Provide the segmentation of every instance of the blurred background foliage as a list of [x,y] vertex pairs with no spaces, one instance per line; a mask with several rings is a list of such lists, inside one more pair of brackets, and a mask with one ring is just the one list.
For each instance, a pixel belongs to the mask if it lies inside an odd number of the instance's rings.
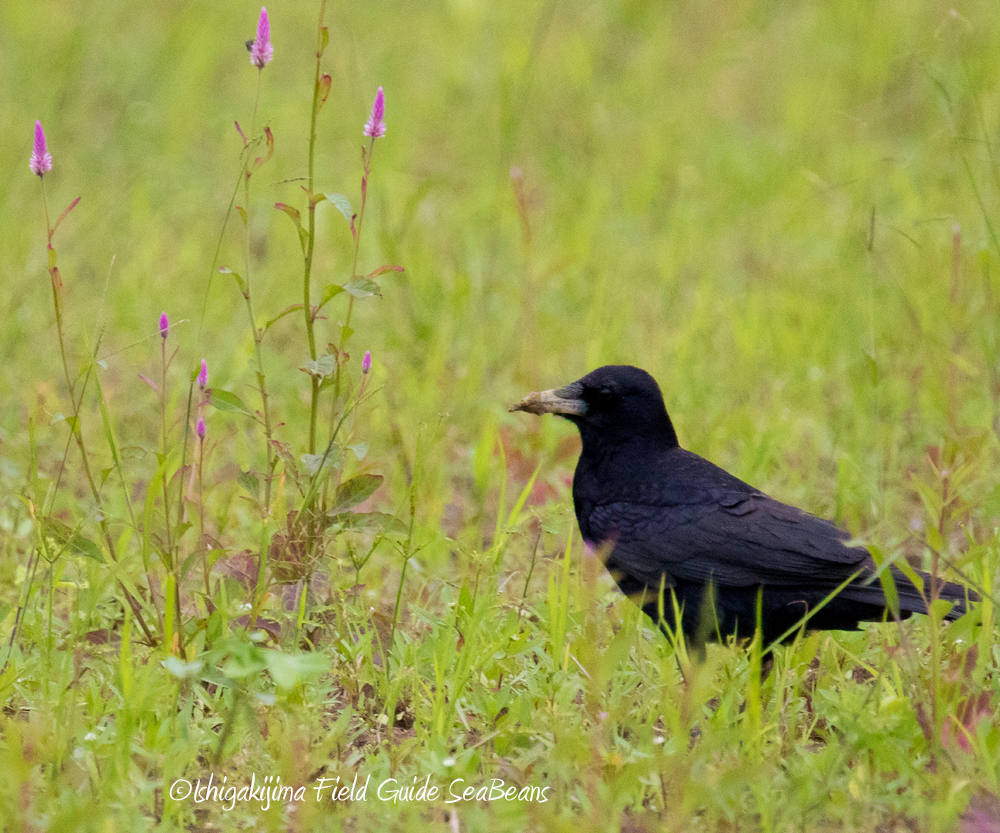
[[[996,21],[989,3],[579,3],[488,4],[455,2],[329,4],[331,94],[320,117],[319,184],[358,200],[360,130],[376,85],[387,89],[389,134],[376,150],[364,267],[399,262],[406,274],[387,280],[384,300],[359,306],[356,349],[371,348],[385,386],[385,406],[369,414],[385,449],[395,424],[412,447],[418,425],[433,425],[440,460],[478,442],[484,421],[497,420],[517,434],[541,431],[537,446],[551,455],[570,427],[530,425],[501,411],[525,390],[565,382],[604,362],[638,363],[659,378],[684,444],[814,510],[870,520],[897,509],[902,474],[949,431],[990,429],[996,412],[995,261],[987,226],[1000,197],[991,157],[998,121]],[[185,318],[183,360],[205,354],[218,366],[217,385],[247,386],[250,345],[231,283],[209,273],[217,235],[239,167],[234,119],[248,122],[255,81],[242,41],[253,34],[255,7],[235,3],[89,4],[7,1],[1,6],[0,91],[8,126],[0,135],[1,229],[0,423],[4,444],[14,444],[29,415],[49,407],[55,354],[37,182],[26,170],[34,118],[45,124],[56,167],[47,182],[53,207],[83,198],[58,238],[76,336],[106,314],[111,394],[124,409],[147,407],[134,368],[152,359],[155,316]],[[276,156],[255,182],[253,214],[259,317],[268,318],[299,297],[298,253],[293,230],[271,204],[301,197],[316,9],[280,0],[270,8],[276,58],[265,74],[260,111],[276,136]],[[269,337],[281,354],[268,371],[291,422],[302,384],[300,321],[290,316]],[[317,282],[348,278],[350,239],[340,214],[323,205]],[[959,274],[952,278],[953,228],[961,228]],[[220,263],[238,260],[236,232],[223,246]],[[205,289],[210,292],[205,335],[196,341]],[[520,169],[521,210],[510,172]]]

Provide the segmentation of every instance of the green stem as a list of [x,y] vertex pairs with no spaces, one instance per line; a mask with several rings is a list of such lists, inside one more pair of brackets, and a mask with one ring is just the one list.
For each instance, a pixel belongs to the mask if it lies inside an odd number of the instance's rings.
[[208,550],[205,533],[204,491],[203,476],[204,438],[199,436],[198,441],[199,449],[198,472],[199,504],[199,520],[201,544],[203,559],[203,566],[206,595],[206,599],[211,599],[211,593]]
[[[244,195],[245,256],[246,267],[245,296],[255,350],[258,388],[260,393],[265,427],[266,445],[266,468],[264,508],[269,514],[274,466],[274,454],[272,446],[273,436],[262,352],[263,333],[257,329],[251,290],[251,261],[249,219],[249,187],[251,175],[250,160],[251,154],[245,150],[243,175]],[[251,123],[251,136],[254,132],[262,78],[262,68],[258,73],[258,82]]]
[[[82,393],[78,401],[70,372],[66,353],[62,311],[61,286],[61,279],[54,263],[54,250],[52,246],[53,231],[49,219],[43,179],[42,184],[43,201],[45,209],[48,236],[49,266],[61,358],[72,410],[72,420],[71,433],[75,439],[80,452],[87,481],[100,516],[99,525],[113,561],[117,562],[118,558],[115,545],[108,526],[100,493],[93,476],[80,423],[80,413],[82,402]],[[156,640],[148,628],[141,614],[141,606],[119,579],[118,583],[128,602],[150,646],[156,645]]]
[[167,367],[166,350],[166,340],[164,336],[161,340],[161,383],[160,394],[162,441],[162,454],[164,463],[163,482],[163,491],[165,526],[165,535],[167,546],[169,567],[172,571],[174,558],[170,520],[169,497],[167,470],[168,441],[166,395],[166,371]]
[[[371,159],[376,141],[372,136],[367,152],[362,146],[363,173],[362,186],[362,197],[356,224],[354,228],[354,247],[350,280],[356,279],[360,240],[367,200],[367,185],[371,170]],[[342,358],[352,315],[355,297],[351,295],[348,301],[348,306],[344,324],[341,329],[341,335],[337,355],[334,399],[338,401],[341,391],[341,373],[343,364]]]
[[[316,202],[314,194],[314,164],[318,113],[321,106],[320,96],[322,75],[321,70],[321,61],[324,49],[323,40],[326,0],[321,0],[317,29],[316,57],[308,155],[307,189],[308,193],[308,231],[304,261],[303,290],[303,307],[310,354],[310,358],[315,362],[317,358],[317,352],[314,328],[315,325],[311,302],[311,273],[313,262],[315,239],[315,224]],[[320,388],[320,379],[316,376],[311,376],[309,453],[314,455],[316,447],[316,429]]]

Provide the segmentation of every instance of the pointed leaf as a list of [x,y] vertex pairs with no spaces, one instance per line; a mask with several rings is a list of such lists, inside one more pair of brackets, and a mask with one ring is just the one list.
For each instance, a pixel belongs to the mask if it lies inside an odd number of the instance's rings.
[[366,276],[369,280],[377,277],[388,272],[403,272],[404,268],[397,265],[383,265],[373,271]]
[[80,197],[75,198],[63,212],[57,220],[50,233],[49,237],[51,238],[55,233],[61,223],[77,205],[80,201]]
[[300,303],[291,305],[266,323],[264,329],[265,333],[271,326],[284,317],[296,311],[303,309],[303,305]]
[[259,478],[250,471],[241,472],[236,481],[253,496],[259,499],[261,486]]
[[284,203],[278,202],[280,203],[275,203],[275,208],[289,216],[295,224],[297,228],[301,228],[301,212],[297,209]]
[[225,266],[218,269],[219,273],[232,275],[236,281],[241,292],[246,298],[248,293],[248,292],[246,283],[242,277],[236,272],[230,268]]
[[282,443],[276,440],[272,440],[271,443],[280,459],[284,462],[286,471],[288,471],[294,480],[298,480],[298,471],[295,459],[292,454],[290,445],[287,443]]
[[99,546],[93,541],[78,533],[71,536],[67,544],[70,551],[76,554],[90,558],[103,563],[104,559]]
[[138,374],[140,379],[141,379],[151,386],[155,391],[159,392],[159,388],[157,384],[143,374]]
[[217,410],[224,411],[234,411],[243,413],[247,415],[253,416],[251,409],[236,395],[227,391],[213,388],[210,392],[210,402]]
[[325,354],[314,360],[307,358],[303,366],[298,368],[310,375],[320,379],[326,378],[332,374],[336,366],[336,361],[334,356],[329,354]]
[[381,297],[381,290],[377,283],[367,278],[360,278],[350,282],[345,285],[344,289],[356,298],[375,296]]
[[325,193],[326,199],[338,209],[348,222],[352,221],[353,214],[350,202],[348,198],[342,194],[336,193]]
[[337,284],[329,284],[324,289],[319,306],[320,308],[326,304],[331,299],[344,291],[344,287]]
[[318,472],[320,466],[323,461],[323,455],[319,454],[307,454],[309,453],[301,455],[300,459],[309,475],[312,476]]
[[340,513],[357,506],[373,494],[381,485],[384,479],[381,475],[361,474],[344,482],[337,488],[330,512],[334,514]]
[[405,524],[395,517],[384,513],[362,513],[346,512],[329,516],[329,526],[338,526],[343,530],[362,530],[379,531],[390,533],[407,534],[408,530]]

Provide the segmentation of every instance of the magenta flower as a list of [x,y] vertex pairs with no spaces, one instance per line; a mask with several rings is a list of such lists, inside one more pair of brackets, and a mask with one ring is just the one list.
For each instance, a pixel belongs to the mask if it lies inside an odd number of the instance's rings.
[[165,311],[163,311],[159,319],[159,330],[162,338],[166,339],[169,332],[169,320]]
[[207,364],[204,358],[201,361],[201,368],[197,378],[198,387],[203,390],[207,387],[208,375]]
[[273,59],[273,47],[270,41],[270,26],[266,8],[262,7],[258,23],[256,35],[251,48],[251,63],[261,69]]
[[384,122],[385,104],[383,89],[380,85],[377,92],[372,108],[370,116],[364,127],[363,135],[373,138],[383,137],[386,132],[386,127]]
[[33,152],[30,159],[29,167],[32,172],[40,177],[52,169],[52,157],[47,151],[47,145],[45,135],[42,127],[39,121],[36,121]]
[[370,350],[366,350],[366,352],[363,358],[361,367],[362,373],[366,375],[370,371],[371,365],[371,355]]
[[206,436],[207,432],[205,421],[202,417],[199,417],[196,426],[196,433],[200,440],[204,440]]

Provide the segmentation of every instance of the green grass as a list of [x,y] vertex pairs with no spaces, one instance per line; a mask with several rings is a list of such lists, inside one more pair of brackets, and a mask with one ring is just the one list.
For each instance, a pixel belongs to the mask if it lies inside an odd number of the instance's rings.
[[[1000,645],[993,602],[947,627],[927,618],[797,638],[758,691],[750,652],[722,645],[682,678],[671,645],[619,594],[579,541],[568,488],[579,444],[571,424],[505,412],[524,392],[565,383],[604,363],[637,363],[659,379],[682,443],[778,498],[833,519],[886,555],[931,567],[932,551],[995,599],[1000,582],[1000,29],[991,3],[834,2],[328,3],[330,97],[317,117],[316,190],[360,201],[362,127],[378,84],[386,89],[388,134],[375,147],[357,273],[402,264],[354,307],[341,414],[360,383],[360,355],[374,354],[368,396],[343,423],[364,459],[339,447],[323,501],[361,472],[385,478],[360,508],[395,516],[400,533],[338,532],[298,563],[278,546],[269,573],[290,583],[251,586],[261,548],[303,504],[288,468],[279,463],[272,512],[263,523],[239,474],[266,468],[263,429],[239,412],[210,408],[202,493],[180,470],[190,375],[206,356],[213,386],[259,408],[253,343],[236,283],[211,267],[242,159],[233,120],[248,128],[258,79],[244,48],[259,9],[229,2],[138,6],[0,0],[0,93],[6,125],[0,140],[0,658],[0,828],[56,829],[491,830],[974,830],[974,812],[1000,813]],[[304,207],[318,4],[269,4],[276,59],[264,70],[256,125],[274,131],[275,156],[253,175],[246,228],[231,214],[217,263],[244,273],[249,248],[257,324],[302,301],[302,256],[294,227],[273,203]],[[44,181],[51,213],[82,197],[56,234],[70,372],[91,370],[79,422],[105,510],[100,517],[65,418],[72,413],[56,337],[40,185],[27,169],[34,119],[44,124],[55,165]],[[269,329],[263,351],[274,432],[299,467],[308,446],[310,395],[302,312]],[[307,791],[298,803],[170,801],[170,784],[210,777],[238,787],[270,775]],[[378,801],[379,783],[422,784],[548,788],[541,801]],[[313,291],[351,280],[352,238],[340,212],[318,205]],[[139,374],[160,380],[159,311],[171,315],[167,461],[161,460],[161,404]],[[371,778],[365,802],[315,801],[320,777],[351,780]],[[166,549],[187,565],[179,620],[168,621]],[[337,295],[316,324],[320,352],[339,340],[347,296]],[[163,473],[174,514],[182,491],[191,524],[164,548]],[[139,599],[158,646],[148,646],[123,588]],[[243,617],[259,613],[269,626],[251,639]],[[206,599],[202,560],[219,557]],[[326,432],[333,399],[319,406]]]

